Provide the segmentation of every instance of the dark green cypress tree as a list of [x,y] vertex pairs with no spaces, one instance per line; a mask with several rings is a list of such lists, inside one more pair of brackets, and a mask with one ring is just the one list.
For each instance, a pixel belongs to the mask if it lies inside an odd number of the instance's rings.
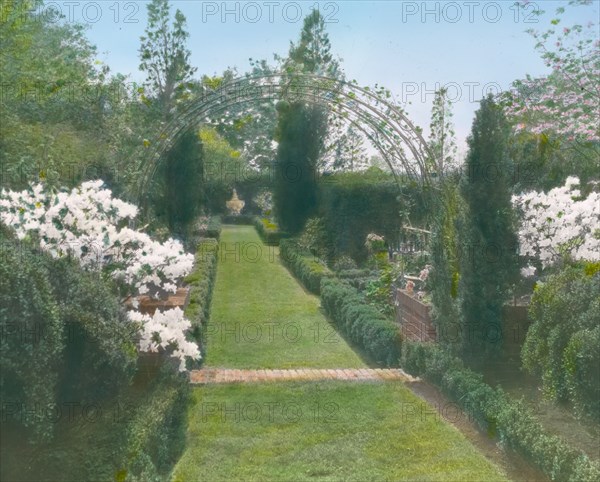
[[197,134],[194,130],[190,130],[182,135],[167,155],[164,166],[164,201],[166,208],[167,222],[171,232],[184,236],[188,228],[199,213],[203,192],[203,149]]
[[466,172],[461,181],[461,191],[467,208],[459,227],[460,261],[460,273],[459,292],[460,297],[464,348],[466,353],[474,356],[499,352],[504,335],[502,329],[502,308],[510,293],[511,284],[518,278],[517,239],[514,228],[514,220],[510,196],[511,163],[508,156],[508,140],[510,132],[503,112],[491,95],[481,101],[481,105],[476,115],[468,141],[469,150],[465,165]]
[[[317,187],[318,165],[327,133],[328,122],[325,107],[308,99],[296,99],[290,101],[284,100],[278,104],[278,123],[276,131],[278,146],[273,192],[275,211],[278,222],[282,229],[292,234],[297,234],[302,230],[307,219],[315,212],[317,201]],[[291,84],[299,88],[295,83],[296,78],[294,74],[313,74],[337,76],[339,65],[330,52],[330,45],[323,17],[316,9],[305,18],[299,41],[295,44],[291,44],[288,57],[284,63],[284,69],[292,74]]]
[[276,215],[281,228],[288,233],[297,234],[302,230],[307,219],[315,212],[317,204],[317,164],[322,148],[322,137],[320,133],[326,128],[326,115],[321,107],[296,103],[289,105],[282,103],[278,106],[279,118],[277,136],[279,143],[277,154],[278,158],[275,171],[276,179],[273,192]]

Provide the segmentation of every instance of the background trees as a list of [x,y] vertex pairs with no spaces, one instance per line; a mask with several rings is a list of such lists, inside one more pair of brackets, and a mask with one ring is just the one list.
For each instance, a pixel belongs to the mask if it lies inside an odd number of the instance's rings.
[[[148,6],[148,22],[145,32],[145,36],[141,37],[140,58],[140,70],[147,73],[146,84],[151,108],[146,112],[148,123],[165,123],[172,119],[177,109],[178,104],[190,96],[192,75],[198,70],[190,65],[189,58],[191,54],[186,45],[189,35],[186,29],[186,17],[177,9],[175,13],[173,24],[169,26],[170,16],[170,8],[168,0],[153,0]],[[150,195],[153,199],[154,210],[159,219],[163,218],[171,231],[182,238],[200,210],[200,204],[203,198],[203,154],[195,126],[188,126],[186,132],[180,136],[162,161],[160,168],[152,182]]]
[[148,15],[148,22],[145,32],[145,36],[141,37],[139,69],[147,74],[146,84],[156,101],[164,120],[168,120],[178,100],[182,99],[189,89],[189,82],[197,69],[189,64],[189,58],[191,54],[186,45],[189,35],[186,29],[186,18],[180,11],[176,10],[173,25],[169,26],[170,16],[170,6],[168,0],[153,0],[147,5]]
[[[536,42],[535,48],[551,71],[548,75],[536,78],[530,76],[514,81],[512,90],[503,97],[507,116],[517,134],[511,142],[511,152],[518,169],[515,178],[515,191],[526,189],[549,189],[562,185],[569,176],[576,175],[583,182],[597,178],[598,166],[597,160],[600,155],[600,136],[598,107],[600,103],[599,77],[600,73],[600,41],[597,34],[598,28],[597,19],[591,19],[585,24],[564,25],[565,5],[558,8],[547,29],[542,31],[532,29],[528,31]],[[588,6],[592,3],[588,0],[571,0],[567,7]],[[540,15],[541,11],[532,12]]]
[[458,166],[456,161],[457,149],[452,118],[451,104],[447,96],[447,89],[443,88],[435,93],[431,117],[429,142],[429,146],[434,158],[430,160],[433,169],[439,177],[443,177],[446,172]]

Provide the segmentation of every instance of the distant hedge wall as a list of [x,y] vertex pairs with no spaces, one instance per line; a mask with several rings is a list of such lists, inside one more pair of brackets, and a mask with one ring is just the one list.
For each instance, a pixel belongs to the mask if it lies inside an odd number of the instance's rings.
[[360,262],[366,258],[367,252],[364,245],[367,234],[374,232],[385,237],[388,242],[397,243],[402,210],[410,212],[411,222],[418,224],[424,218],[426,211],[426,197],[415,183],[401,181],[400,187],[392,176],[382,173],[343,173],[322,177],[319,186],[319,214],[323,219],[333,251],[330,257],[337,258],[345,254]]

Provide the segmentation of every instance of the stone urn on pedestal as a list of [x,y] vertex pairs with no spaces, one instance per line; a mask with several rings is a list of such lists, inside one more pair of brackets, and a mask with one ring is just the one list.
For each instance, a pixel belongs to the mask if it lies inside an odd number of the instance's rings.
[[226,202],[226,206],[230,213],[235,216],[239,215],[245,204],[245,202],[238,197],[236,189],[234,187],[232,199]]

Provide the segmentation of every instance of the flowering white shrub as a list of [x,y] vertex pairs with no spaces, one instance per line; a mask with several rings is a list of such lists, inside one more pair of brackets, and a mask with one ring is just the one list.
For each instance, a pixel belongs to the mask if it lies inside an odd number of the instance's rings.
[[173,348],[172,356],[179,358],[180,362],[179,370],[184,372],[186,368],[185,361],[187,356],[196,359],[200,357],[200,353],[198,347],[195,343],[188,341],[185,336],[185,332],[191,327],[190,321],[184,317],[183,311],[177,307],[163,312],[157,311],[152,316],[135,311],[130,311],[128,314],[130,321],[139,323],[141,328],[141,338],[139,342],[140,350],[146,352],[157,352],[160,348],[164,349]]
[[[28,190],[17,192],[3,190],[0,197],[0,221],[14,230],[19,240],[29,235],[37,237],[42,248],[54,257],[74,256],[85,269],[106,269],[112,277],[125,283],[133,295],[146,294],[155,297],[162,292],[176,292],[178,280],[192,271],[194,255],[185,253],[180,242],[169,238],[164,244],[153,240],[146,234],[123,225],[137,216],[137,208],[133,205],[112,197],[111,190],[103,188],[103,181],[88,181],[68,192],[47,193],[41,184],[33,185]],[[200,353],[189,348],[185,339],[184,331],[189,327],[189,321],[180,319],[179,314],[165,314],[159,321],[149,324],[144,323],[141,330],[140,350],[145,351],[150,346],[148,340],[155,333],[160,345],[177,345],[175,356],[185,353],[197,358]],[[146,318],[137,317],[137,321],[147,322]],[[161,330],[151,331],[158,326],[164,326]],[[134,297],[134,307],[138,303]]]
[[520,272],[522,277],[527,278],[533,277],[534,276],[536,272],[536,268],[534,266],[528,265],[528,266],[521,268]]
[[538,258],[544,266],[553,265],[562,255],[577,260],[600,261],[600,193],[591,192],[585,199],[581,199],[581,191],[574,187],[579,185],[579,178],[569,176],[564,186],[553,189],[546,193],[533,191],[513,196],[512,203],[522,211],[522,221],[519,231],[520,251],[521,255]]

